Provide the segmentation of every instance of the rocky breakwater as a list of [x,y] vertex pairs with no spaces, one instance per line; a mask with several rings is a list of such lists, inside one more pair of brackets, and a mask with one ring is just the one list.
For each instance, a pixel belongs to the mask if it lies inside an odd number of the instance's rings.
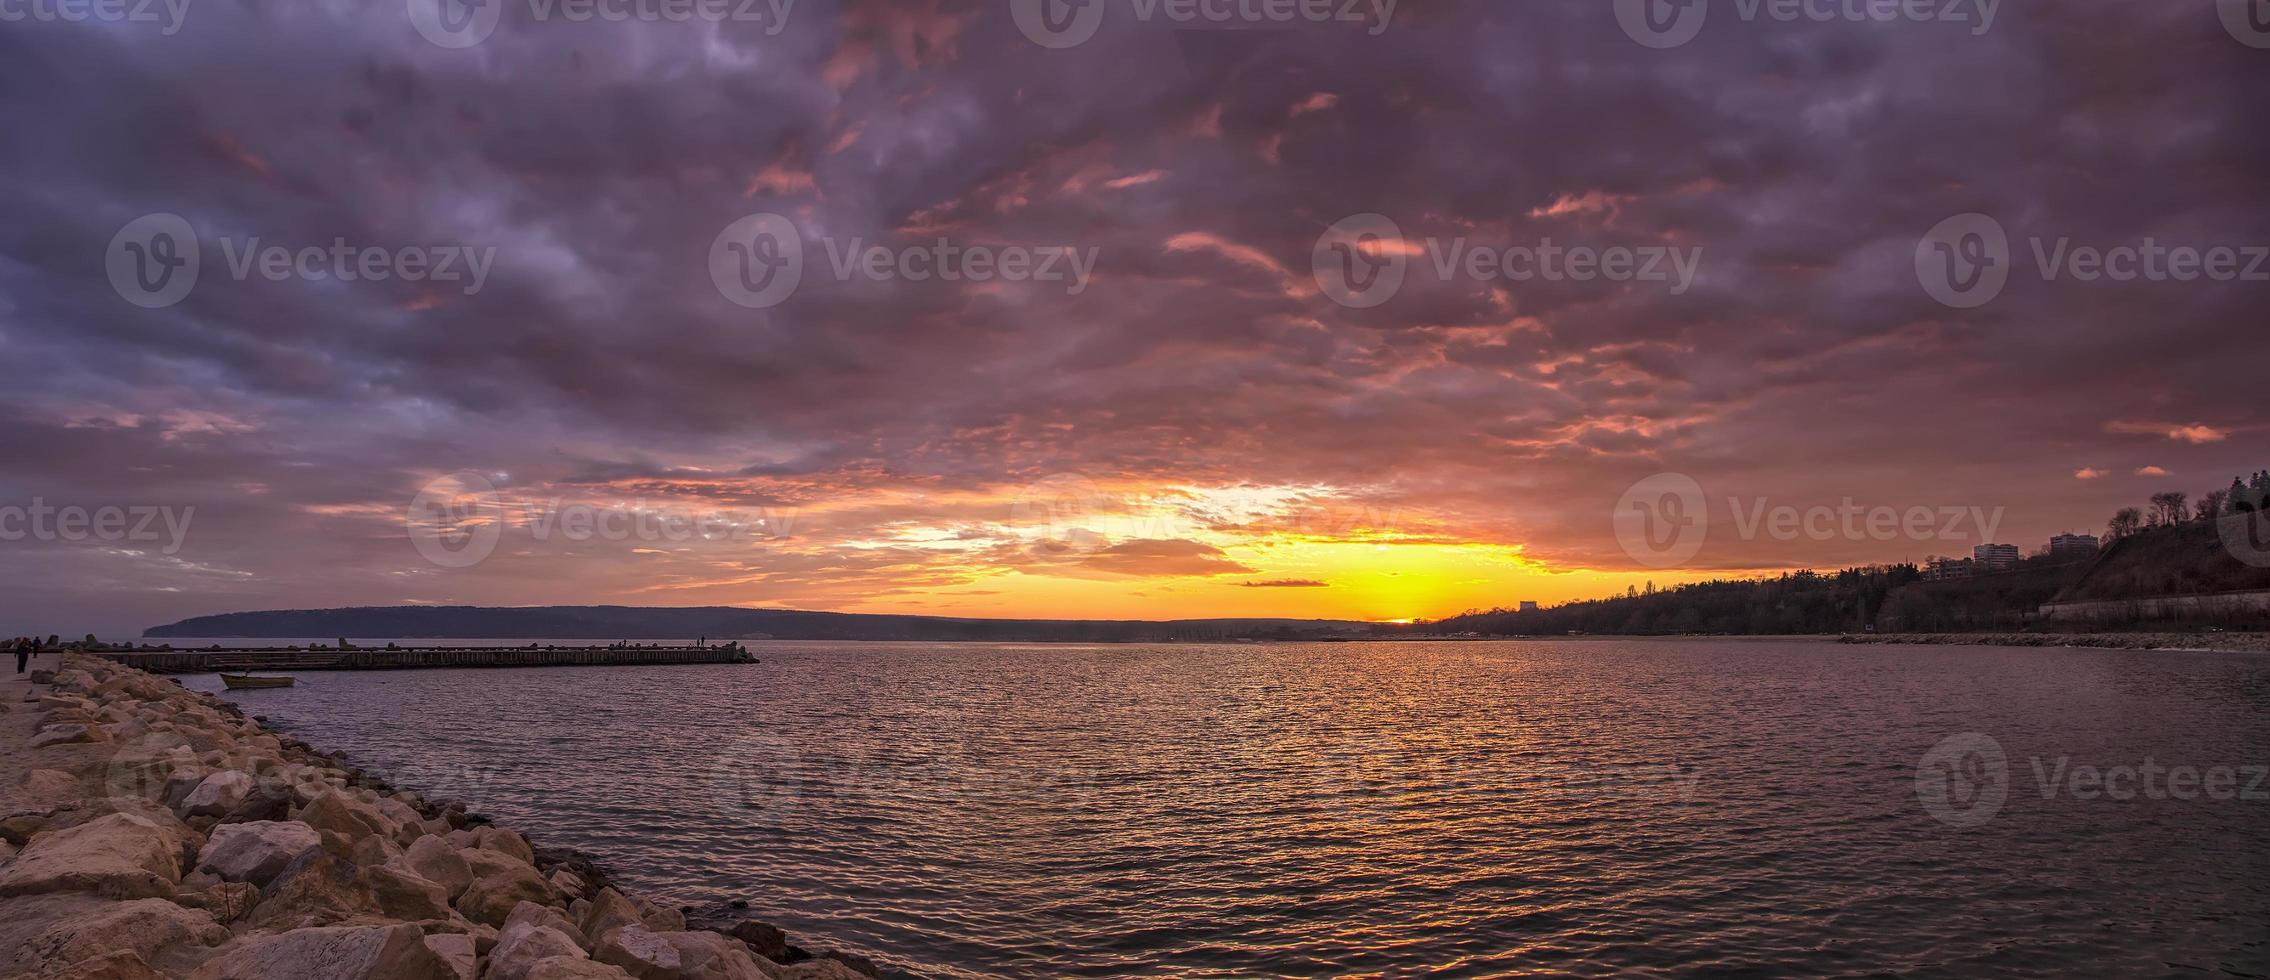
[[0,726],[12,740],[5,797],[13,809],[0,825],[0,976],[90,980],[706,980],[865,980],[866,972],[830,955],[785,964],[761,954],[791,955],[775,929],[750,921],[689,930],[685,915],[616,889],[587,860],[537,849],[512,831],[485,824],[455,804],[436,804],[396,791],[295,740],[267,732],[227,702],[107,661],[73,655],[20,698],[0,703]]

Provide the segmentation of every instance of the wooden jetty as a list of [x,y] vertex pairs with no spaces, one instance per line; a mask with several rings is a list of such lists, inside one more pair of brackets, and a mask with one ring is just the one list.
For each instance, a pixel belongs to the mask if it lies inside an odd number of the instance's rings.
[[359,647],[239,648],[157,651],[102,651],[91,654],[156,674],[261,671],[302,671],[589,666],[631,666],[756,663],[754,656],[743,645],[730,644],[699,646],[614,645],[606,646],[432,647],[363,648]]

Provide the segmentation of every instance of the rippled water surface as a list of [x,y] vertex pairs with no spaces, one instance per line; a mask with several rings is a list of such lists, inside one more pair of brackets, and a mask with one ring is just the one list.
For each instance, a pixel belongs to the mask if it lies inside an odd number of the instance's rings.
[[1848,647],[1807,641],[1594,641],[1103,647],[755,643],[761,665],[306,674],[294,690],[231,694],[249,710],[412,787],[459,798],[540,839],[592,851],[633,885],[690,905],[739,898],[810,945],[852,948],[916,976],[1255,976],[1587,974],[2270,975],[2270,714],[2270,658],[2236,655],[1982,648]]

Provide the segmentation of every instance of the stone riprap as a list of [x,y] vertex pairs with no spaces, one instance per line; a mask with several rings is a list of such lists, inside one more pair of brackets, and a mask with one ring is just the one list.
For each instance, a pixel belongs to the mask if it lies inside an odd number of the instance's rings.
[[611,887],[588,859],[533,847],[519,833],[486,824],[461,806],[395,791],[325,753],[268,731],[227,702],[112,661],[72,654],[0,704],[0,727],[14,743],[0,826],[0,976],[88,980],[753,980],[865,980],[866,963],[828,954],[783,964],[776,931],[756,922],[724,922],[689,931],[685,914]]

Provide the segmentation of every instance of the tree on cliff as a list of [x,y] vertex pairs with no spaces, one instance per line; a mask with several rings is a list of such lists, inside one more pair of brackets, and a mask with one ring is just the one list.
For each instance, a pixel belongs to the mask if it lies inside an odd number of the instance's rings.
[[2224,515],[2228,507],[2228,495],[2226,491],[2217,490],[2204,494],[2195,506],[2196,519],[2206,521],[2215,520]]
[[2107,524],[2107,536],[2109,540],[2118,540],[2134,535],[2141,529],[2143,522],[2143,513],[2137,508],[2129,507],[2118,510]]
[[2184,523],[2189,516],[2186,509],[2187,495],[2180,491],[2169,491],[2155,494],[2149,499],[2153,509],[2151,516],[2153,523],[2158,526],[2170,526]]

